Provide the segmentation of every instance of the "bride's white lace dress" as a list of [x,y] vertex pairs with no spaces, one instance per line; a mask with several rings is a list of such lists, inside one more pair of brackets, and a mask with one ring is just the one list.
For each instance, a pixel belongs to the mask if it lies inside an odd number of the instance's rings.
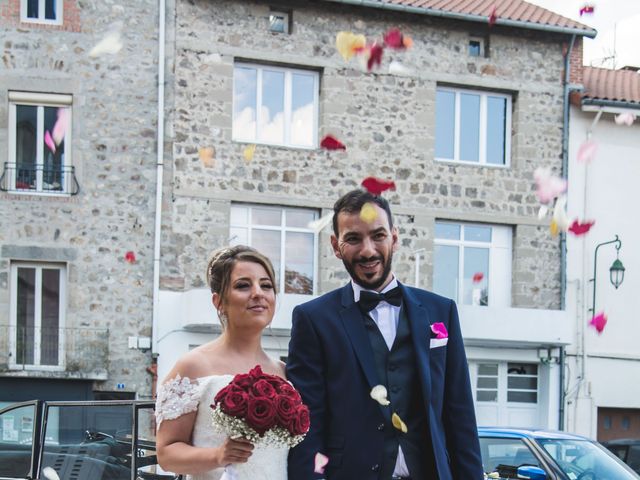
[[[196,447],[211,447],[221,445],[225,439],[224,435],[215,431],[212,425],[211,409],[210,405],[218,391],[227,385],[233,379],[234,375],[213,375],[192,380],[188,378],[178,376],[159,387],[156,404],[156,421],[158,428],[162,421],[174,419],[180,416],[198,410],[192,436],[192,445]],[[237,480],[287,480],[287,461],[288,449],[257,445],[247,463],[234,465],[237,474]],[[222,476],[225,469],[219,468],[208,472],[195,475],[187,475],[186,480],[219,480]]]

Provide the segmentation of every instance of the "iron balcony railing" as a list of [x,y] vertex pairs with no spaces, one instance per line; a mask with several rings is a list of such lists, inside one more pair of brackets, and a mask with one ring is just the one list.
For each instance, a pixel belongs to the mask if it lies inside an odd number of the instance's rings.
[[46,193],[76,195],[80,192],[80,187],[75,174],[75,167],[70,165],[58,166],[46,166],[43,164],[19,164],[8,162],[4,162],[4,169],[0,178],[0,191],[10,192]]
[[105,328],[64,328],[30,327],[11,325],[0,325],[0,371],[31,370],[53,370],[62,371],[81,377],[92,377],[106,375],[109,356],[108,340],[109,336],[109,330]]

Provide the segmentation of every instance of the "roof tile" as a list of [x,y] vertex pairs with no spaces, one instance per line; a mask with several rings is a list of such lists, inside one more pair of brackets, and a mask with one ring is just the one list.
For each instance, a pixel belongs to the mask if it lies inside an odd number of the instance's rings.
[[583,99],[589,99],[633,103],[637,103],[640,107],[640,73],[633,70],[615,70],[584,66],[584,72],[583,81],[585,89],[582,95]]

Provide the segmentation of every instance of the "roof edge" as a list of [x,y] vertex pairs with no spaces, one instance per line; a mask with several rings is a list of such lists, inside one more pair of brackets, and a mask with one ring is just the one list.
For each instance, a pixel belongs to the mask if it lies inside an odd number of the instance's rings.
[[636,102],[620,100],[609,100],[594,98],[584,98],[584,96],[581,100],[582,106],[586,106],[609,107],[623,109],[640,109],[640,103]]
[[[413,7],[404,5],[384,3],[374,0],[324,0],[331,2],[349,5],[389,10],[454,19],[458,20],[488,23],[488,17],[481,15],[475,15],[451,12],[424,7]],[[590,38],[594,38],[597,34],[596,29],[584,29],[537,24],[529,22],[505,19],[498,17],[495,23],[497,25],[558,33],[570,35],[580,35]]]

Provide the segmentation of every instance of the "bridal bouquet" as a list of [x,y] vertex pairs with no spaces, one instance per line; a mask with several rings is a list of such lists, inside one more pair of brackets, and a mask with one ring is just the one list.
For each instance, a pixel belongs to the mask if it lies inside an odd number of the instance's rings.
[[214,428],[232,438],[245,438],[254,444],[267,445],[279,447],[293,447],[302,441],[310,426],[309,408],[303,404],[298,391],[285,380],[277,376],[263,373],[259,364],[246,374],[239,374],[225,387],[218,392],[211,404]]

